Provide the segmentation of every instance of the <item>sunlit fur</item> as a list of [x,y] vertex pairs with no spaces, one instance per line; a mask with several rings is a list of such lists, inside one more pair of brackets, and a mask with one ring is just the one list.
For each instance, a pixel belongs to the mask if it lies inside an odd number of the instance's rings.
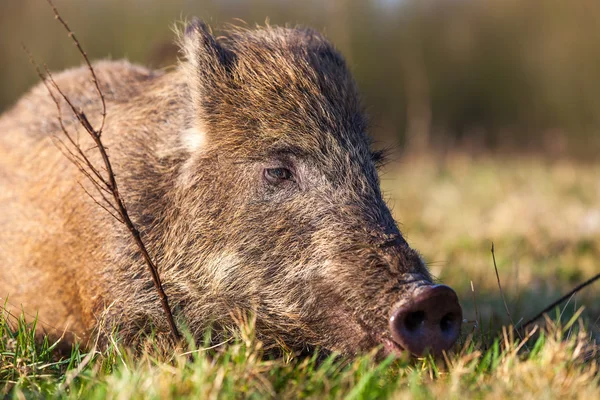
[[[351,354],[372,348],[388,337],[388,320],[392,307],[407,297],[416,285],[432,280],[417,253],[406,244],[381,195],[375,161],[355,85],[342,57],[320,34],[305,28],[264,27],[251,30],[233,28],[217,40],[205,25],[195,20],[178,36],[183,60],[171,72],[152,71],[121,61],[94,64],[107,102],[107,118],[103,136],[127,205],[157,263],[177,320],[199,338],[210,324],[217,330],[235,324],[232,311],[255,313],[257,335],[268,344],[281,343],[295,350],[314,345]],[[0,297],[8,297],[13,310],[22,306],[30,316],[39,311],[42,329],[58,334],[66,328],[69,336],[87,340],[96,328],[117,326],[125,340],[133,341],[138,333],[152,326],[166,331],[166,322],[148,271],[125,228],[92,202],[77,183],[90,184],[57,149],[50,138],[60,136],[56,107],[40,84],[0,119]],[[100,123],[100,104],[86,68],[78,68],[56,75],[57,82],[74,104],[83,108],[95,127]],[[92,160],[99,161],[84,132],[63,103],[62,112],[68,129],[79,137]],[[273,186],[262,177],[264,168],[283,167],[293,170],[294,178]]]

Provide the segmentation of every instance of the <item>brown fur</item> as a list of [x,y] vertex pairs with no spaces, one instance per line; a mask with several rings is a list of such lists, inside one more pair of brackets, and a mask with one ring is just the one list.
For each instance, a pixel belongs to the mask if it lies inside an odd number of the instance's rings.
[[[255,312],[259,337],[270,343],[279,341],[294,349],[313,344],[348,353],[367,350],[389,337],[387,323],[390,311],[418,285],[432,281],[417,253],[406,244],[382,198],[366,124],[354,83],[342,58],[322,36],[309,29],[268,27],[255,30],[232,29],[225,38],[215,39],[202,23],[192,23],[180,39],[184,60],[171,72],[152,71],[123,62],[99,62],[94,65],[107,100],[108,114],[103,136],[117,174],[126,203],[160,269],[163,284],[179,321],[186,324],[197,338],[210,325],[221,327],[232,324],[232,310]],[[166,324],[151,278],[125,229],[90,200],[76,183],[86,181],[52,143],[51,137],[60,133],[54,104],[40,84],[0,119],[0,266],[0,295],[30,314],[38,313],[45,329],[66,329],[85,340],[101,321],[118,326],[125,339],[131,340],[150,323],[162,330]],[[100,121],[100,104],[85,67],[57,74],[56,81],[74,103],[83,108],[93,124]],[[288,167],[295,179],[272,184],[264,180],[264,168]],[[64,106],[63,113],[69,129],[85,135]]]

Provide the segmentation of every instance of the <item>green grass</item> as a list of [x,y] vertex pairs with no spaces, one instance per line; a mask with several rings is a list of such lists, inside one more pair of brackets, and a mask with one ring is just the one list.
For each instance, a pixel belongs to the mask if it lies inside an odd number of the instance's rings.
[[553,325],[535,338],[515,339],[507,331],[488,342],[468,336],[455,353],[442,360],[421,359],[413,360],[387,358],[377,364],[369,354],[349,361],[332,355],[321,361],[316,356],[300,358],[291,356],[273,359],[264,356],[260,343],[254,339],[250,328],[243,329],[228,343],[206,351],[192,348],[169,355],[150,344],[145,351],[134,356],[131,351],[116,344],[101,352],[94,351],[87,353],[75,348],[69,357],[60,358],[46,342],[34,341],[32,326],[3,315],[1,326],[0,393],[10,398],[36,397],[85,398],[177,398],[190,396],[200,398],[275,398],[338,398],[355,399],[411,396],[419,398],[510,397],[520,395],[540,397],[569,397],[596,398],[600,397],[599,349],[590,342],[583,330],[573,330],[576,318],[563,326]]
[[514,335],[498,289],[490,252],[491,242],[495,242],[497,265],[513,322],[526,319],[579,282],[598,272],[600,255],[600,223],[595,216],[600,207],[600,165],[578,165],[574,163],[516,159],[472,159],[457,155],[443,159],[423,158],[403,160],[400,168],[389,168],[382,183],[388,194],[395,199],[395,212],[410,242],[430,261],[433,273],[457,289],[467,320],[460,341],[445,359],[388,359],[376,362],[370,353],[349,361],[333,355],[321,360],[316,356],[300,357],[286,353],[281,358],[266,357],[260,342],[253,337],[252,324],[242,326],[227,342],[209,349],[208,340],[197,349],[193,343],[168,351],[150,337],[137,352],[121,346],[115,334],[108,347],[89,350],[74,348],[70,355],[59,354],[56,344],[34,335],[35,325],[2,311],[0,318],[0,395],[9,398],[176,398],[180,397],[215,398],[487,398],[600,398],[600,306],[597,282],[554,311],[530,337]]

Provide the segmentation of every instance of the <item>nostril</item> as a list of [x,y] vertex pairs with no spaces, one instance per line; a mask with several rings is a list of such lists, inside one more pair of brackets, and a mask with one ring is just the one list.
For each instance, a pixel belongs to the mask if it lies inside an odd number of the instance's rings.
[[404,320],[404,324],[407,331],[412,333],[418,330],[424,325],[426,315],[424,311],[417,311],[413,312],[408,312]]
[[445,315],[441,318],[440,324],[440,328],[442,332],[446,334],[451,333],[452,333],[456,330],[454,328],[456,317],[453,313],[449,313]]

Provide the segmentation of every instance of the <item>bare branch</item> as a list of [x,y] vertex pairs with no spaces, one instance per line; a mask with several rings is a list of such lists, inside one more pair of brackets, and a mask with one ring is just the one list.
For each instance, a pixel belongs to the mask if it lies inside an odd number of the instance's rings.
[[[162,286],[157,267],[147,249],[136,226],[131,219],[119,190],[115,175],[106,148],[102,142],[101,137],[106,117],[106,106],[105,99],[93,67],[78,40],[67,24],[61,16],[51,0],[47,0],[54,13],[55,17],[62,25],[82,56],[90,72],[94,85],[102,104],[102,121],[99,129],[95,129],[82,109],[76,107],[61,89],[46,66],[44,66],[46,74],[44,75],[30,53],[24,45],[23,47],[40,78],[44,84],[57,108],[60,127],[67,139],[67,143],[56,136],[54,142],[57,147],[65,156],[92,184],[102,199],[102,202],[98,201],[82,184],[78,182],[86,194],[99,206],[120,223],[125,225],[149,270],[174,340],[180,342],[181,336],[176,325],[169,305],[168,298]],[[76,140],[67,130],[63,120],[60,102],[54,91],[66,102],[79,123],[85,130],[94,143],[93,148],[98,151],[102,162],[100,167],[95,166],[80,145],[78,129]]]
[[[104,205],[97,200],[96,199],[79,181],[78,183],[79,185],[82,189],[90,198],[93,201],[99,206],[103,209],[114,218],[118,221],[123,224],[125,223],[122,219],[110,210]],[[114,208],[111,203],[107,203],[113,208]],[[103,195],[103,199],[106,200],[104,197]]]
[[73,113],[84,128],[90,133],[95,132],[93,128],[90,126],[89,122],[83,120],[80,111],[70,100],[66,95],[60,88],[54,80],[52,75],[46,66],[44,66],[47,75],[47,81],[49,81],[54,89],[57,91],[69,106]]
[[51,86],[55,88],[67,102],[76,116],[78,115],[76,109],[60,89],[54,80],[52,75],[46,65],[44,65],[45,75],[43,74],[31,53],[23,43],[22,47],[28,56],[30,62],[34,67],[39,77],[45,86],[51,98],[56,105],[58,114],[57,116],[62,132],[77,151],[80,157],[71,151],[66,144],[56,136],[52,137],[59,140],[62,146],[59,148],[64,155],[77,165],[80,170],[97,185],[99,185],[95,178],[94,180],[81,164],[86,164],[90,170],[102,184],[106,186],[106,181],[89,160],[84,152],[79,145],[79,137],[75,142],[64,124],[60,102],[53,92]]
[[34,59],[31,53],[23,43],[22,46],[23,50],[27,53],[30,62],[34,67],[39,77],[45,86],[50,96],[57,108],[58,113],[57,117],[62,131],[69,141],[81,156],[78,156],[70,150],[66,144],[56,136],[52,137],[59,140],[62,146],[59,148],[64,155],[77,165],[78,169],[84,173],[89,179],[93,181],[95,185],[100,186],[96,179],[92,178],[81,164],[86,164],[92,173],[106,186],[106,181],[91,163],[79,145],[79,136],[77,131],[77,141],[74,141],[72,137],[69,133],[64,124],[60,102],[56,97],[51,89],[50,84],[58,91],[71,107],[72,111],[77,115],[75,108],[60,89],[54,80],[52,75],[46,65],[44,65],[46,76],[42,73],[37,63]]
[[62,24],[64,28],[82,56],[90,72],[94,84],[97,92],[100,98],[102,105],[102,119],[100,128],[97,130],[99,137],[103,130],[105,124],[106,114],[106,104],[104,95],[100,87],[95,71],[90,62],[86,52],[85,52],[77,38],[66,22],[61,16],[51,0],[47,0],[54,13],[55,18]]
[[107,188],[104,180],[99,182],[96,177],[89,173],[85,166],[87,162],[87,158],[83,160],[76,154],[71,151],[67,145],[57,136],[53,136],[52,139],[56,147],[62,152],[65,157],[71,161],[86,178],[91,181],[95,188],[99,190],[104,191],[107,195],[111,195],[111,192]]

